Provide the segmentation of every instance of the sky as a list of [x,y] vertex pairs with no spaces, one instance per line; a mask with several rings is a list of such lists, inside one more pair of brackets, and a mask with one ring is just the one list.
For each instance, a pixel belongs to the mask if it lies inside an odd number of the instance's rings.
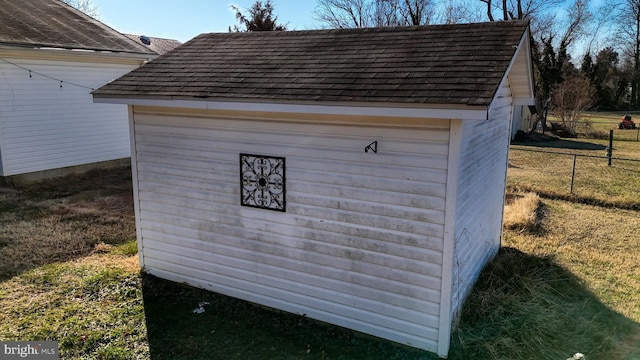
[[[202,33],[217,32],[227,32],[229,27],[237,24],[234,11],[229,6],[233,4],[244,10],[252,5],[256,0],[92,0],[99,12],[99,20],[122,33],[174,39],[185,42]],[[321,27],[313,18],[313,12],[316,4],[315,0],[271,0],[274,7],[274,13],[278,19],[278,24],[288,24],[288,30],[302,30],[317,29]]]
[[[185,42],[202,33],[217,32],[227,32],[229,27],[238,24],[235,19],[235,13],[229,6],[233,4],[246,11],[256,0],[91,0],[98,9],[100,21],[123,33],[173,39]],[[316,6],[316,0],[272,0],[274,7],[274,13],[278,18],[278,24],[288,24],[288,30],[303,30],[318,29],[323,26],[314,19],[313,12]],[[581,57],[583,44],[577,43],[572,51],[577,57]],[[590,0],[591,6],[595,8],[608,0]]]

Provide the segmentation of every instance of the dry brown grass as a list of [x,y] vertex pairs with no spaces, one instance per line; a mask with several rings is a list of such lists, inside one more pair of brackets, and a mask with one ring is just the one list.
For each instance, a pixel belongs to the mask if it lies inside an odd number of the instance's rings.
[[531,192],[525,193],[508,194],[504,212],[504,227],[507,229],[517,231],[534,231],[538,228],[540,216],[540,199],[537,194]]
[[638,211],[609,208],[546,199],[542,202],[550,214],[543,219],[545,234],[506,230],[503,245],[516,248],[528,254],[545,257],[551,256],[561,265],[588,284],[590,289],[607,305],[635,321],[640,322],[640,263],[640,217]]
[[135,238],[135,221],[133,213],[132,188],[129,168],[91,172],[82,176],[72,176],[45,182],[25,188],[0,193],[0,256],[3,260],[0,264],[0,279],[7,278],[37,266],[87,255],[94,251],[97,244],[120,244]]

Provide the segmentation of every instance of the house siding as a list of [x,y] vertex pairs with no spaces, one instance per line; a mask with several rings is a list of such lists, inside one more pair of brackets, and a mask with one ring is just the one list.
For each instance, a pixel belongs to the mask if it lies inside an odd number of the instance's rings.
[[[28,71],[5,62],[0,62],[0,149],[2,156],[2,176],[8,176],[125,158],[130,156],[130,150],[126,106],[117,106],[93,103],[91,88],[97,88],[133,69],[136,65],[120,65],[100,63],[15,59],[6,59],[32,71],[31,78]],[[61,87],[61,82],[51,78],[65,80]],[[72,85],[71,83],[86,86],[87,88]],[[52,78],[38,75],[44,74]]]
[[506,81],[499,89],[486,121],[470,121],[464,122],[461,142],[457,198],[453,268],[453,285],[451,309],[452,319],[456,320],[463,303],[473,286],[485,264],[497,253],[501,242],[502,222],[504,202],[507,160],[511,127],[512,109],[511,91]]
[[[424,125],[400,126],[396,118],[355,126],[323,122],[321,118],[299,122],[294,115],[284,121],[222,118],[214,112],[198,116],[139,111],[133,108],[133,124],[135,143],[134,171],[137,184],[138,239],[145,269],[155,275],[328,322],[431,351],[437,349],[449,128],[449,122],[444,120],[426,121]],[[286,158],[287,205],[285,213],[240,206],[238,153],[249,153]],[[373,141],[378,141],[378,153],[363,151]]]

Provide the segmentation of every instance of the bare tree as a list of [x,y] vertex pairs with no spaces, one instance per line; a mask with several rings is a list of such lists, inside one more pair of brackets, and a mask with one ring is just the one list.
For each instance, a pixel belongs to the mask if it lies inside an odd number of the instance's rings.
[[631,76],[631,94],[630,105],[635,106],[640,105],[640,0],[624,0],[619,12],[618,37],[623,44],[622,49],[627,58],[631,60],[632,75]]
[[[615,29],[617,17],[620,10],[621,4],[615,0],[610,2],[604,3],[600,6],[592,10],[593,15],[589,32],[590,34],[587,39],[585,46],[585,53],[589,52],[598,48],[605,48],[609,46],[609,43],[615,42],[616,38],[611,38],[612,33],[611,29]],[[606,45],[599,44],[600,46],[596,43],[604,41]]]
[[403,3],[404,6],[400,6],[400,10],[403,18],[406,25],[423,25],[431,23],[431,19],[434,13],[434,3],[430,0],[404,0]]
[[315,18],[325,24],[332,28],[354,28],[373,27],[375,23],[375,18],[374,9],[369,0],[319,0],[315,10]]
[[99,19],[100,13],[99,15],[98,7],[90,0],[61,0],[64,2],[78,10],[96,19]]
[[561,45],[566,48],[575,43],[576,40],[586,35],[590,29],[591,21],[593,19],[593,15],[589,9],[589,0],[574,0],[568,9],[568,15],[565,22],[562,26],[565,30],[561,40]]
[[318,0],[315,12],[315,18],[329,27],[334,28],[352,28],[398,26],[413,25],[425,25],[432,22],[435,12],[435,5],[433,0]]
[[571,61],[570,50],[577,40],[587,35],[592,15],[589,10],[588,0],[573,0],[566,9],[567,14],[563,21],[541,14],[540,20],[533,23],[539,25],[543,22],[548,24],[544,27],[540,26],[536,28],[537,33],[532,31],[533,38],[532,49],[533,61],[536,78],[536,94],[538,102],[542,104],[547,102],[555,85],[562,82],[567,78],[572,77],[577,70]]
[[482,8],[478,6],[479,2],[476,0],[447,0],[440,2],[440,7],[439,18],[433,22],[439,23],[448,24],[470,23],[486,21],[482,12]]
[[486,11],[488,20],[492,22],[496,20],[494,19],[492,11],[493,5],[493,4],[492,0],[479,0],[482,2],[486,4]]
[[595,91],[588,78],[578,75],[562,82],[553,87],[551,99],[550,113],[559,119],[562,126],[570,135],[575,135],[578,123],[585,111],[589,109],[593,104]]
[[[563,4],[566,0],[478,0],[485,4],[488,21],[523,19],[531,18],[552,8]],[[493,13],[495,11],[500,11],[502,16],[500,18],[496,19]]]

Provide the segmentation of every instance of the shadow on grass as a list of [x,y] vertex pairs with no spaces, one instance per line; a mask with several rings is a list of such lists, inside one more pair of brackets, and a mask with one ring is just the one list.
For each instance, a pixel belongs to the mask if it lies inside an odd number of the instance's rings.
[[568,149],[577,150],[601,150],[603,151],[607,149],[607,147],[601,144],[593,143],[582,141],[577,141],[564,139],[560,138],[550,137],[544,137],[542,138],[538,138],[534,140],[527,140],[515,142],[515,141],[511,143],[514,145],[529,146],[533,147],[548,148]]
[[[553,259],[532,256],[511,248],[503,248],[493,261],[487,265],[464,307],[460,324],[452,336],[452,347],[448,359],[566,359],[579,352],[584,353],[588,359],[632,359],[640,350],[637,345],[628,340],[630,334],[640,334],[640,325],[604,306],[574,275],[555,263]],[[299,316],[270,309],[210,292],[174,283],[148,275],[143,275],[143,291],[151,359],[368,359],[437,359],[436,355],[413,349]],[[204,311],[200,313],[192,312],[200,306]]]
[[502,248],[496,258],[486,266],[464,307],[460,323],[454,335],[449,359],[567,359],[579,352],[585,354],[587,359],[633,359],[633,353],[640,351],[640,344],[628,341],[629,335],[640,334],[640,325],[607,307],[574,275],[556,263],[553,258],[532,256],[513,248]]
[[417,359],[426,360],[439,359],[435,355],[320,322],[301,316],[275,310],[207,291],[168,281],[143,273],[143,293],[150,353],[153,360],[176,359],[211,359],[222,360],[227,359],[258,360],[297,359],[390,360]]

